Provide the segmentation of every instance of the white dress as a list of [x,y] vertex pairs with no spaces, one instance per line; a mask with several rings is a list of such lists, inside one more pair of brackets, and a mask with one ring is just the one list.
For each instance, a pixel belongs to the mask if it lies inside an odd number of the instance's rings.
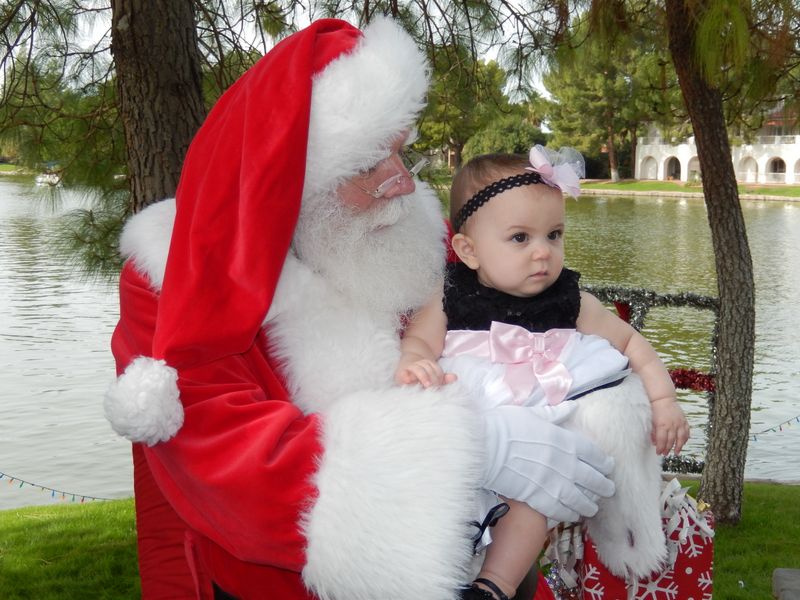
[[493,322],[489,331],[454,330],[447,333],[441,364],[446,371],[455,373],[481,407],[489,409],[506,404],[533,406],[554,405],[564,400],[573,400],[594,391],[621,382],[630,372],[627,358],[602,337],[580,333],[573,329],[552,329],[543,333],[532,333],[519,326]]
[[[481,411],[508,404],[528,406],[546,418],[550,407],[565,401],[574,402],[575,408],[562,424],[565,428],[583,433],[616,461],[611,477],[617,489],[613,498],[598,500],[599,512],[586,523],[600,557],[613,574],[623,577],[642,577],[657,569],[667,556],[659,502],[661,487],[661,466],[650,438],[652,418],[649,400],[639,377],[628,368],[628,359],[603,338],[582,334],[573,329],[553,329],[543,333],[532,333],[519,326],[493,322],[490,331],[455,330],[448,332],[441,364],[443,369],[459,376],[456,384],[464,387]],[[483,499],[485,511],[497,504],[497,497],[489,494]],[[491,540],[487,528],[477,548],[485,547]]]

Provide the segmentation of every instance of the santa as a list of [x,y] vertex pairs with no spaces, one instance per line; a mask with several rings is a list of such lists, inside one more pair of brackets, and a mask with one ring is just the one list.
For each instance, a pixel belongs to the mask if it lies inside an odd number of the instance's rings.
[[[525,502],[557,521],[595,513],[595,498],[612,494],[611,461],[589,442],[520,406],[511,423],[477,413],[458,384],[432,389],[392,384],[404,317],[425,303],[442,283],[446,229],[434,191],[413,177],[402,157],[424,103],[429,78],[425,57],[405,31],[383,18],[361,31],[338,20],[322,20],[282,41],[221,97],[189,148],[175,200],[158,202],[129,219],[120,242],[126,261],[120,278],[120,320],[111,341],[119,376],[106,397],[106,414],[116,431],[132,440],[142,598],[188,598],[388,600],[393,599],[453,600],[467,581],[484,487]],[[511,446],[504,442],[512,426],[531,432],[529,443]],[[502,481],[487,481],[488,474],[503,472]]]

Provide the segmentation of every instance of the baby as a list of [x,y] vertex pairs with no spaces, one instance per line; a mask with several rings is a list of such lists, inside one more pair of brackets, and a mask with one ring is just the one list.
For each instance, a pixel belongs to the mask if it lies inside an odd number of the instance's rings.
[[[689,427],[666,368],[644,337],[578,286],[579,274],[564,267],[565,193],[577,197],[583,169],[582,156],[569,148],[556,153],[535,145],[528,157],[502,154],[477,156],[456,173],[451,192],[452,247],[462,262],[449,265],[443,292],[412,317],[402,341],[402,354],[394,379],[401,384],[439,385],[459,380],[486,409],[508,403],[561,413],[559,403],[580,398],[565,425],[583,430],[616,460],[617,496],[595,516],[597,531],[590,531],[602,558],[617,575],[645,576],[666,557],[657,501],[661,474],[656,454],[679,453],[689,436]],[[481,572],[462,598],[510,598],[542,549],[548,530],[546,518],[523,503],[506,500],[511,509],[494,527]]]

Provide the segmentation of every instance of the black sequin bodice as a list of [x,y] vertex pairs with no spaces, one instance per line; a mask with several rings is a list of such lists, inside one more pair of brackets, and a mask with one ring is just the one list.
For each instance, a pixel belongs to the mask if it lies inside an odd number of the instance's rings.
[[448,330],[462,329],[471,330],[489,330],[492,321],[496,321],[521,326],[533,332],[542,332],[555,328],[575,328],[580,306],[579,273],[564,268],[558,279],[547,290],[531,298],[520,298],[482,285],[478,280],[475,272],[462,263],[448,264],[444,295],[444,309],[448,319]]

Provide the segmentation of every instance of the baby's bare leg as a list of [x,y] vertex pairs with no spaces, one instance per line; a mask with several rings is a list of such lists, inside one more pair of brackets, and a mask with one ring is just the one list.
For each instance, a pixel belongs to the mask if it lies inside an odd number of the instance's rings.
[[[488,579],[496,584],[507,596],[512,597],[516,592],[517,588],[538,557],[544,544],[547,534],[546,518],[524,503],[504,499],[510,506],[508,513],[500,519],[492,531],[492,542],[487,548],[486,557],[478,577]],[[479,587],[488,588],[477,581]]]

